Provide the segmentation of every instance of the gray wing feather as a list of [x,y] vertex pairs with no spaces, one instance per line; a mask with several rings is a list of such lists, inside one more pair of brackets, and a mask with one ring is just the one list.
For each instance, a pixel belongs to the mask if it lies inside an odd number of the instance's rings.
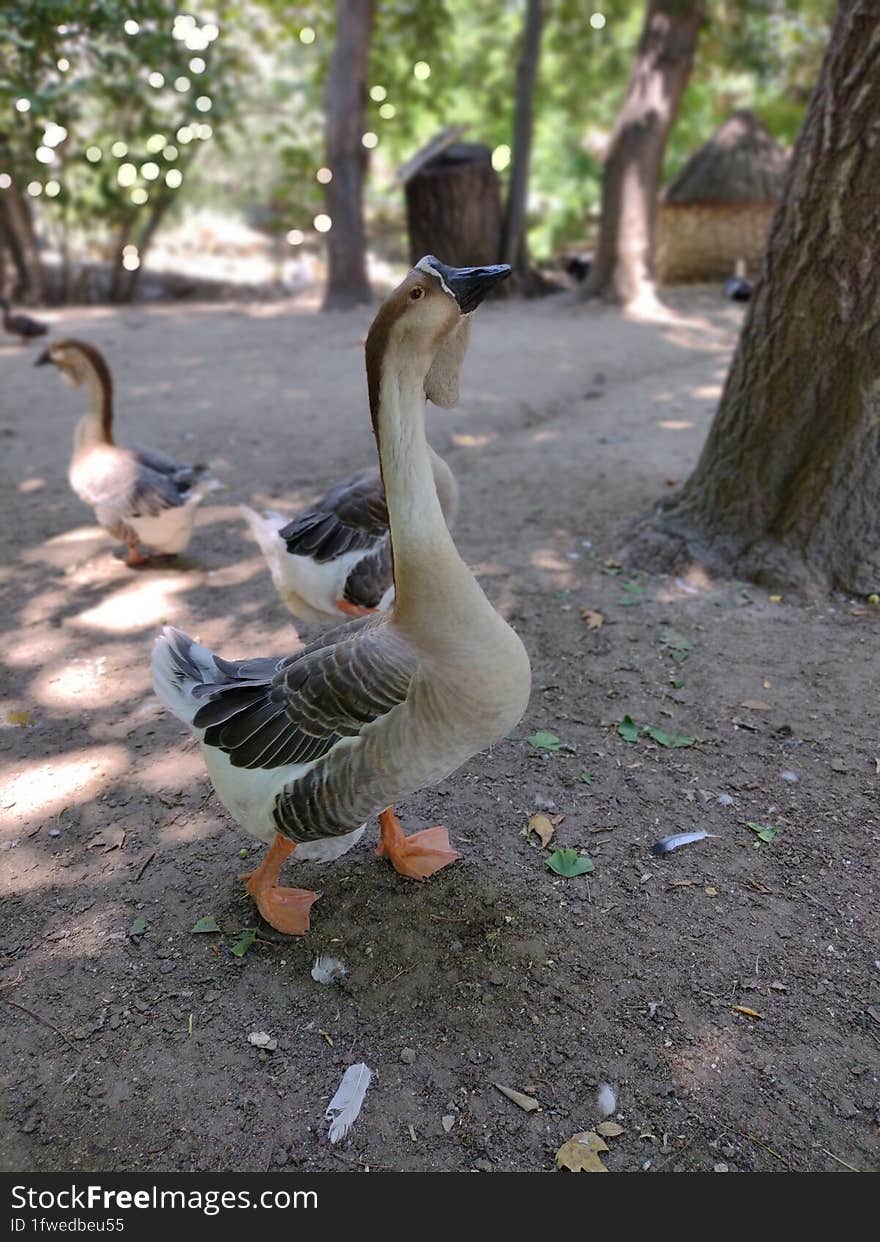
[[314,761],[327,754],[343,737],[355,737],[364,727],[404,701],[417,668],[417,659],[408,644],[388,627],[385,618],[368,618],[338,627],[293,656],[279,662],[245,661],[235,664],[217,661],[229,680],[204,686],[207,702],[195,713],[194,726],[204,729],[203,742],[227,752],[234,767],[270,768]]
[[388,515],[383,486],[378,470],[370,469],[359,472],[336,485],[310,509],[299,515],[279,531],[279,536],[286,544],[290,554],[310,557],[319,563],[333,560],[351,551],[373,548],[388,537]]

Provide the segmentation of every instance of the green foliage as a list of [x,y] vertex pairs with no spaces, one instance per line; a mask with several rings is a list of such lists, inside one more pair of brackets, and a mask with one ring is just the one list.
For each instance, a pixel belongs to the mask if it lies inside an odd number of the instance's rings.
[[144,0],[138,3],[88,0],[75,6],[55,0],[13,0],[0,8],[0,43],[6,50],[0,71],[0,171],[11,178],[13,191],[26,196],[49,238],[109,255],[125,240],[138,241],[150,219],[165,212],[186,183],[195,154],[235,112],[237,67],[213,20],[186,14],[171,0]]
[[[335,5],[329,1],[239,0],[190,15],[198,31],[215,20],[222,33],[199,51],[172,35],[179,6],[169,0],[87,0],[75,6],[56,0],[7,0],[0,8],[0,173],[9,173],[19,191],[38,181],[44,191],[30,201],[53,239],[112,254],[125,239],[139,241],[148,225],[185,194],[190,202],[221,202],[278,237],[293,227],[307,232],[324,201],[317,174],[324,161],[323,93],[334,40]],[[378,138],[368,157],[367,203],[373,243],[396,258],[403,254],[403,193],[393,178],[397,168],[444,125],[465,126],[465,139],[492,147],[503,179],[512,136],[515,78],[526,4],[520,0],[385,0],[377,5],[368,81],[367,129]],[[589,239],[598,212],[603,156],[626,86],[643,19],[643,5],[624,0],[545,0],[544,36],[535,103],[535,133],[529,201],[529,245],[534,258],[546,259],[563,246]],[[833,0],[719,0],[708,6],[693,73],[667,147],[665,181],[736,107],[753,107],[779,141],[793,142],[818,70],[834,7]],[[49,121],[68,130],[49,165],[35,159]],[[215,141],[178,141],[177,134],[191,126],[211,125]],[[183,173],[183,187],[172,190],[165,179],[172,168]],[[129,163],[136,169],[132,184],[120,185],[120,168]],[[194,101],[203,94],[213,100],[209,114],[199,112]],[[153,134],[169,140],[157,152],[146,147]],[[189,68],[194,55],[207,63],[198,75]],[[173,89],[177,77],[190,78],[188,91]],[[160,170],[152,181],[142,175],[151,162]],[[85,158],[89,146],[101,149],[100,161]],[[149,74],[160,72],[163,86],[150,86]],[[59,184],[55,198],[44,193],[50,180]],[[125,155],[113,156],[113,143],[125,143]],[[606,20],[597,30],[589,22],[598,13]],[[19,98],[30,102],[27,113],[15,109]],[[139,31],[127,34],[124,23],[135,21]]]

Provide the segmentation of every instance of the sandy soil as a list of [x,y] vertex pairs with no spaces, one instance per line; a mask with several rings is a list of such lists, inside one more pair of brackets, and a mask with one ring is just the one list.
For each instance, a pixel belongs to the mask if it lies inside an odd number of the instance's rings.
[[[489,594],[520,631],[534,663],[534,698],[516,733],[401,809],[410,827],[445,821],[464,859],[421,887],[374,858],[375,825],[355,852],[327,869],[303,866],[297,881],[322,890],[309,939],[289,942],[262,925],[236,876],[250,843],[218,807],[192,743],[150,694],[150,640],[166,618],[230,656],[283,652],[299,641],[237,514],[242,500],[293,509],[342,473],[373,459],[360,348],[370,311],[326,317],[293,305],[70,312],[56,317],[56,331],[87,336],[106,350],[117,378],[119,435],[211,464],[230,489],[206,502],[185,564],[127,571],[65,483],[69,436],[83,399],[23,348],[0,346],[5,621],[2,834],[3,1169],[550,1170],[561,1142],[598,1122],[596,1084],[616,1086],[621,1132],[604,1158],[612,1171],[876,1169],[880,1118],[880,967],[875,696],[877,612],[853,601],[806,606],[743,586],[640,577],[614,565],[628,522],[688,472],[706,432],[741,318],[713,294],[691,292],[668,323],[623,323],[610,311],[561,305],[485,307],[478,317],[460,408],[429,414],[433,441],[460,477],[462,506],[456,539]],[[350,1139],[331,1149],[322,1113],[346,1066],[363,1058],[376,1075]],[[523,828],[537,807],[554,803],[557,843],[589,850],[597,868],[590,877],[556,878]],[[622,717],[697,739],[693,747],[665,748],[647,736],[628,744],[616,731]],[[649,854],[656,837],[699,827],[715,835],[662,860]],[[342,985],[320,986],[309,975],[318,952],[339,956],[349,969]],[[540,1108],[527,1114],[497,1091],[497,1083],[534,1095]],[[560,749],[540,752],[526,740],[538,729],[557,735]],[[259,938],[241,960],[230,949],[249,925]],[[747,822],[779,828],[773,842],[759,841]],[[274,1052],[249,1045],[251,1031],[277,1039]],[[219,934],[191,933],[204,915],[216,918]],[[604,624],[590,630],[581,609],[602,613]]]

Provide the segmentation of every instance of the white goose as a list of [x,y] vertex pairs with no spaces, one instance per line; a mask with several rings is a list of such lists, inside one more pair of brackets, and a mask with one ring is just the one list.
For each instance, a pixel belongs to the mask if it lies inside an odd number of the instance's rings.
[[305,934],[315,893],[277,885],[283,861],[295,850],[300,858],[328,859],[340,856],[361,838],[366,818],[380,811],[380,850],[402,874],[423,879],[458,858],[443,826],[405,836],[391,804],[448,776],[469,758],[509,732],[525,712],[530,689],[530,666],[521,640],[493,608],[455,548],[438,499],[425,432],[425,397],[447,404],[457,386],[462,354],[460,328],[491,287],[509,273],[509,267],[449,268],[430,256],[422,259],[380,308],[365,345],[370,403],[388,506],[396,596],[391,612],[348,622],[289,657],[225,661],[177,630],[166,628],[153,650],[154,685],[160,698],[198,737],[215,790],[231,815],[252,835],[272,845],[262,864],[246,880],[264,918],[284,933]]
[[[291,519],[270,511],[263,515],[246,506],[240,507],[262,552],[283,603],[293,615],[310,622],[328,617],[361,616],[389,609],[394,599],[391,547],[386,500],[379,468],[364,469],[336,484],[311,507]],[[449,467],[429,446],[434,480],[447,525],[452,526],[458,505],[458,486]]]
[[113,432],[113,387],[111,374],[102,353],[92,345],[73,338],[52,343],[35,362],[37,366],[52,363],[74,387],[87,382],[90,390],[90,409],[75,427],[73,452],[67,477],[76,495],[94,510],[99,525],[129,548],[125,564],[135,567],[148,559],[137,549],[140,543],[158,553],[170,555],[181,553],[190,541],[197,507],[207,493],[218,485],[215,480],[198,481],[206,467],[179,464],[158,451],[116,445]]

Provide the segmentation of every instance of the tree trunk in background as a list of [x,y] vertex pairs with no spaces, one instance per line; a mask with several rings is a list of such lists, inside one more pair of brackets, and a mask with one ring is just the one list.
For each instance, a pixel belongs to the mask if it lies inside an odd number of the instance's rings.
[[505,283],[504,289],[513,284],[521,290],[528,284],[528,259],[526,239],[526,213],[533,131],[534,96],[539,64],[543,17],[542,0],[527,0],[523,37],[523,44],[517,68],[517,76],[512,157],[501,250],[500,261],[510,264],[513,269],[512,278]]
[[696,560],[713,571],[813,593],[833,589],[860,594],[880,592],[880,268],[873,248],[880,233],[880,144],[877,125],[880,114],[880,13],[874,0],[842,0],[818,81],[794,154],[785,193],[774,220],[763,270],[711,430],[697,467],[680,492],[638,530],[629,554],[642,561],[677,569]]
[[444,263],[455,266],[484,265],[496,263],[501,240],[502,210],[499,178],[491,163],[491,149],[479,144],[458,143],[446,149],[406,182],[406,202],[411,261],[415,263],[426,254],[434,254]]
[[366,112],[366,78],[374,12],[373,0],[337,0],[335,44],[328,76],[326,96],[326,158],[333,175],[325,191],[326,210],[333,224],[327,237],[328,257],[328,276],[323,309],[337,309],[372,300],[366,269],[366,244],[362,204],[367,155],[362,143]]
[[598,297],[625,305],[654,297],[654,257],[657,204],[666,141],[691,72],[703,13],[703,0],[648,0],[644,24],[624,102],[614,127],[604,167],[599,243],[590,273],[582,289],[582,297]]

